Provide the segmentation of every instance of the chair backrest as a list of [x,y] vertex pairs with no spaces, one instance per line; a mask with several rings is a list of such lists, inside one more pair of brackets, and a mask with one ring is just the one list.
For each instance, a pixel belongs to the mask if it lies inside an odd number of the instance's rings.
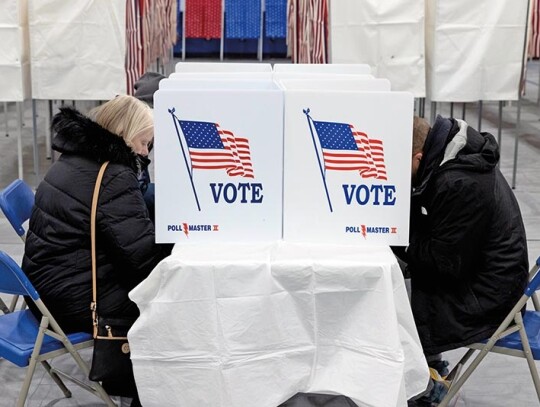
[[528,285],[525,290],[525,294],[529,297],[531,297],[538,288],[540,284],[540,257],[538,257],[536,261],[536,264],[531,271],[529,275],[530,280]]
[[0,292],[2,293],[18,295],[28,295],[35,301],[39,300],[39,295],[25,274],[14,260],[4,252],[0,250]]
[[31,189],[23,180],[17,179],[10,184],[0,192],[0,207],[8,220],[18,235],[24,240],[25,230],[23,226],[24,222],[30,218],[35,199],[34,193]]

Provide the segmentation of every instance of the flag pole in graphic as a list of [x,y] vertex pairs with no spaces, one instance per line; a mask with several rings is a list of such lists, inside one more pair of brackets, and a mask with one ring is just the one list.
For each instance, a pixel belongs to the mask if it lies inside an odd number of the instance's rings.
[[314,135],[312,125],[311,123],[312,119],[309,114],[310,113],[310,109],[308,108],[303,110],[304,114],[306,115],[311,134],[314,147],[318,162],[319,167],[325,190],[329,206],[331,212],[333,212],[333,210],[328,190],[325,177],[325,172],[322,166]]
[[190,169],[183,144],[180,134],[178,126],[178,119],[175,114],[175,108],[171,108],[173,109],[168,109],[168,111],[172,116],[175,127],[179,141],[182,151],[186,167],[190,180],[194,195],[197,205],[199,212],[201,209],[196,191],[194,184],[193,179],[192,169]]

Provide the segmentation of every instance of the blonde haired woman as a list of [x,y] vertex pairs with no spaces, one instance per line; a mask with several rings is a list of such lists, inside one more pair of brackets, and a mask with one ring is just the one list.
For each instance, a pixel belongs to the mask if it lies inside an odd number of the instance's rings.
[[[91,277],[90,226],[90,212],[93,190],[101,163],[110,161],[104,175],[99,198],[96,225],[97,232],[98,302],[100,316],[137,317],[139,309],[128,299],[128,292],[146,278],[159,261],[170,253],[171,245],[155,245],[154,227],[150,218],[139,185],[138,176],[145,167],[140,157],[148,154],[148,148],[153,136],[153,111],[144,103],[131,96],[119,96],[92,110],[86,117],[72,108],[64,107],[53,117],[52,128],[54,132],[53,148],[62,155],[51,167],[37,189],[34,207],[30,221],[23,261],[23,269],[63,329],[68,332],[80,331],[93,332],[89,306],[92,294]],[[133,396],[133,378],[120,378],[124,388],[117,391],[120,395]]]

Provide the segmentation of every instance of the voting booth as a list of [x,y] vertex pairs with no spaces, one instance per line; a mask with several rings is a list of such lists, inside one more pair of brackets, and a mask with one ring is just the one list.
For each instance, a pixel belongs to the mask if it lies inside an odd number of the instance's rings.
[[412,143],[413,94],[405,92],[392,92],[390,82],[384,78],[373,78],[368,65],[338,64],[325,67],[277,64],[272,74],[245,64],[243,78],[225,68],[228,64],[199,64],[179,63],[176,73],[161,81],[159,91],[154,95],[155,119],[156,238],[158,243],[268,241],[279,239],[296,242],[335,243],[366,245],[407,245],[409,232],[410,166]]
[[274,240],[282,237],[282,150],[283,94],[272,81],[220,81],[184,83],[180,81],[176,87],[173,79],[162,86],[171,88],[158,90],[154,96],[155,134],[156,240],[159,244],[164,242]]
[[235,63],[231,62],[225,63],[203,62],[178,62],[175,66],[175,71],[183,73],[211,73],[215,72],[226,73],[224,72],[232,73],[236,73],[240,72],[244,73],[249,72],[272,72],[272,66],[268,63]]
[[273,68],[274,72],[279,72],[277,73],[285,72],[309,74],[311,73],[354,74],[371,74],[371,67],[367,64],[352,63],[350,64],[345,63],[341,64],[337,63],[331,64],[290,64],[276,63]]
[[284,240],[303,242],[325,242],[370,245],[386,244],[397,245],[408,245],[409,230],[408,226],[410,199],[413,103],[412,94],[401,92],[351,90],[347,91],[332,90],[332,85],[323,90],[304,90],[289,82],[285,92],[284,177]]
[[390,80],[371,76],[365,66],[360,69],[346,65],[329,68],[287,68],[270,72],[225,72],[206,66],[207,72],[179,71],[162,80],[154,98],[155,132],[156,240],[161,243],[176,243],[172,254],[157,265],[148,278],[129,293],[141,314],[128,335],[140,402],[149,407],[175,404],[229,407],[275,407],[299,392],[346,395],[359,405],[382,407],[404,407],[409,399],[425,390],[430,377],[412,315],[401,269],[388,245],[407,245],[408,237],[412,139],[413,95],[405,92],[392,92]]

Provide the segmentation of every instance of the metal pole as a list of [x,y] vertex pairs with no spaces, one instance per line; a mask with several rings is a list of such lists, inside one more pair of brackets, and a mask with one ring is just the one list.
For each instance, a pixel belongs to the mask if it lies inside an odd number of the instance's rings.
[[436,116],[437,102],[432,101],[431,104],[431,123],[432,125],[435,121]]
[[450,105],[450,117],[453,117],[454,115],[454,102],[451,102]]
[[52,138],[50,126],[52,122],[53,110],[53,105],[52,100],[49,100],[48,107],[49,112],[48,113],[48,119],[49,117],[47,132],[49,140],[49,149],[50,147],[49,153],[50,157],[53,163],[55,161],[54,152],[52,148]]
[[526,58],[529,21],[530,11],[530,7],[531,3],[529,1],[527,5],[527,10],[525,24],[525,33],[523,42],[522,53],[521,67],[520,78],[518,85],[517,93],[518,100],[516,124],[516,130],[514,148],[514,158],[512,180],[512,188],[515,189],[516,181],[517,166],[518,152],[518,148],[521,126],[520,122],[521,120],[521,93],[522,85],[524,82],[524,76],[525,66],[524,66]]
[[52,152],[51,143],[51,133],[50,131],[51,115],[50,113],[52,109],[52,102],[50,99],[48,102],[49,109],[49,113],[48,117],[46,114],[47,119],[45,132],[46,152],[46,159],[51,159],[51,150]]
[[225,0],[222,0],[222,4],[221,23],[221,29],[220,50],[220,61],[223,61],[224,54],[225,30]]
[[37,128],[37,115],[36,100],[32,98],[32,121],[33,127],[32,131],[33,135],[33,159],[35,178],[36,182],[36,186],[38,185],[40,180],[39,173],[39,156],[38,151]]
[[539,81],[538,92],[537,101],[537,105],[540,105],[540,60],[538,64],[539,68],[538,72],[539,74]]
[[465,120],[466,116],[466,103],[464,102],[462,106],[462,120]]
[[23,169],[23,160],[22,137],[22,104],[25,102],[17,102],[17,116],[18,132],[17,143],[18,165],[18,177],[22,180],[24,176]]
[[264,32],[264,25],[265,5],[265,0],[261,0],[261,13],[260,18],[261,16],[260,27],[260,33],[258,45],[258,60],[262,62],[263,56],[263,52]]
[[5,136],[7,137],[9,136],[8,123],[8,103],[6,102],[4,102],[4,108],[5,126],[6,132]]
[[502,123],[503,105],[503,101],[499,101],[499,108],[498,127],[498,139],[499,149],[501,149],[502,141]]
[[518,158],[518,146],[520,134],[521,120],[521,95],[517,102],[517,108],[516,129],[515,133],[514,154],[514,158],[512,176],[512,189],[515,189],[516,183],[517,164]]
[[184,61],[186,57],[186,34],[185,36],[186,30],[186,1],[184,0],[182,1],[181,2],[182,22],[182,61]]
[[482,120],[483,102],[480,100],[478,103],[478,126],[477,130],[480,132],[481,130]]

